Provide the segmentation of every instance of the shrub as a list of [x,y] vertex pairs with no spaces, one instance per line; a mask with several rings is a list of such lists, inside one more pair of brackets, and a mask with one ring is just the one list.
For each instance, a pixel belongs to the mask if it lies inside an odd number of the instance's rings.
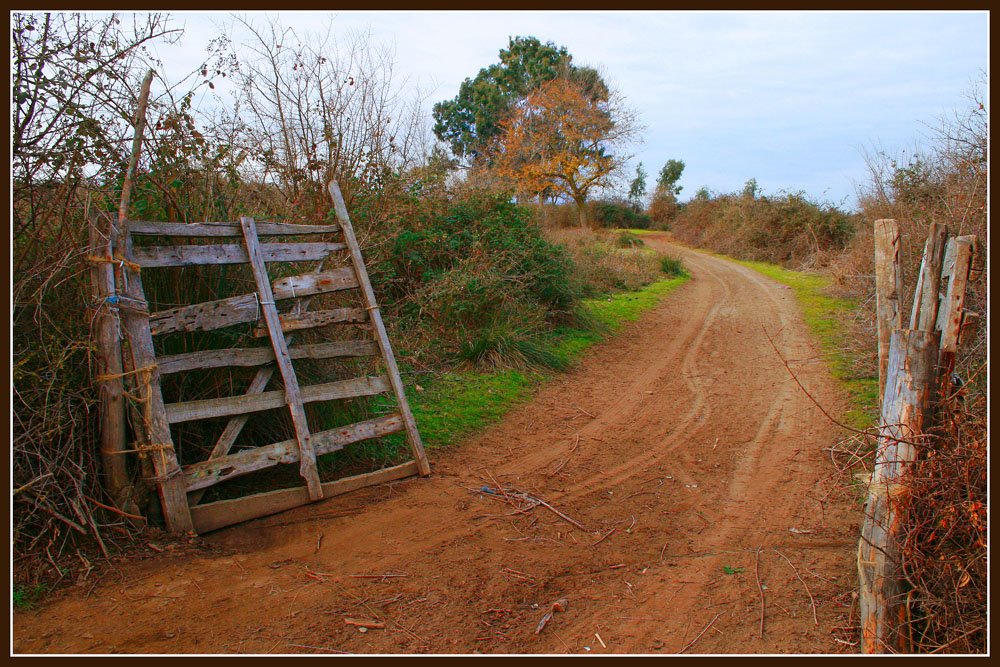
[[682,261],[678,258],[667,256],[663,256],[660,260],[660,267],[662,272],[672,277],[682,276],[686,273],[683,267]]
[[812,201],[800,192],[768,196],[753,196],[749,193],[722,195],[709,199],[695,199],[685,205],[674,220],[671,229],[679,240],[742,259],[771,262],[798,269],[828,264],[831,258],[843,250],[854,235],[857,218],[829,204]]
[[624,230],[623,232],[619,233],[615,242],[618,247],[623,248],[632,248],[646,245],[640,237],[633,233]]
[[599,200],[589,203],[589,217],[592,224],[608,228],[633,228],[648,229],[651,221],[650,216],[635,211],[631,205],[625,202],[612,200]]

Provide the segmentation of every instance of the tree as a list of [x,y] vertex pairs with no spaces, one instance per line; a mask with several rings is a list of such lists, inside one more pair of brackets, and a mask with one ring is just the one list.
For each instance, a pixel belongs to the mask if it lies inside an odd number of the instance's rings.
[[[37,232],[47,212],[64,215],[40,200],[59,186],[70,191],[87,176],[93,181],[118,171],[126,159],[136,92],[146,69],[157,64],[144,47],[155,42],[171,43],[181,32],[168,28],[168,17],[159,14],[135,15],[126,23],[118,13],[99,18],[80,13],[11,14],[12,86],[11,122],[13,201],[13,233],[16,238],[27,232]],[[65,202],[73,200],[64,193]]]
[[745,184],[742,191],[742,196],[749,199],[755,199],[760,192],[760,188],[755,178],[750,178]]
[[608,101],[594,101],[580,84],[567,78],[558,78],[544,84],[536,91],[531,93],[503,125],[503,132],[493,147],[492,158],[496,171],[513,186],[519,195],[566,197],[574,201],[578,207],[581,224],[586,221],[586,198],[593,189],[609,185],[613,176],[621,170],[629,156],[614,154],[612,150],[634,139],[639,130],[634,114],[624,107],[619,95],[610,95]]
[[657,182],[657,188],[675,196],[679,194],[683,188],[677,185],[685,167],[685,163],[681,160],[669,159],[661,169]]
[[599,73],[593,68],[572,66],[572,57],[564,47],[560,47],[551,42],[542,43],[536,37],[514,37],[509,40],[508,48],[499,51],[500,62],[481,69],[474,79],[465,79],[455,99],[436,103],[433,108],[434,133],[441,140],[447,143],[457,157],[475,160],[486,153],[492,141],[502,133],[503,123],[519,103],[531,92],[546,82],[559,77],[566,77],[580,85],[592,99],[607,99],[608,90]]
[[646,194],[646,173],[641,161],[636,168],[636,177],[631,181],[628,198],[634,209],[638,213],[642,208],[642,201]]
[[330,207],[325,185],[333,178],[340,180],[349,202],[359,192],[377,192],[383,188],[388,177],[414,165],[426,151],[425,132],[419,110],[423,99],[405,100],[393,76],[393,52],[372,45],[369,33],[356,33],[339,40],[334,35],[332,22],[318,27],[319,32],[299,35],[273,18],[259,23],[237,18],[233,27],[244,33],[246,42],[239,45],[224,37],[216,43],[216,56],[227,65],[238,90],[236,100],[228,105],[236,111],[225,123],[238,128],[248,159],[243,164],[250,181],[275,184],[289,210],[301,216],[324,216]]

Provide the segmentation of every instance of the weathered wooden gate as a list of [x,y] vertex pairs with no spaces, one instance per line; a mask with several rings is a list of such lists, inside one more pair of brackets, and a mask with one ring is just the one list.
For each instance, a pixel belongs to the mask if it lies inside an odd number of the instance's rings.
[[[137,441],[134,449],[152,466],[150,478],[158,491],[168,531],[208,531],[370,485],[418,474],[427,475],[430,470],[344,201],[336,183],[329,184],[339,225],[303,225],[255,221],[245,216],[237,223],[184,223],[124,221],[105,247],[115,274],[113,294],[107,295],[120,315],[124,374],[130,385],[133,428]],[[251,268],[255,290],[248,294],[150,312],[142,276],[156,268],[243,263]],[[325,483],[320,480],[315,457],[342,449],[349,444],[404,431],[414,459],[410,462]],[[223,367],[259,368],[244,394],[164,404],[160,379],[168,375]],[[372,395],[393,392],[397,406],[395,413],[331,429],[311,431],[305,404]],[[157,356],[153,338],[170,333],[217,330],[238,325],[252,328],[254,338],[267,338],[270,346],[211,349]],[[305,485],[198,505],[208,487],[269,467],[296,462]],[[381,354],[385,374],[302,386],[292,360],[360,357]],[[221,417],[229,420],[206,460],[180,465],[171,426]],[[230,451],[252,413],[288,409],[294,431],[291,439]],[[357,340],[334,340],[294,345],[294,331],[349,323],[368,334]],[[314,296],[350,290],[359,297],[360,307],[307,310]],[[285,262],[319,262],[313,272],[272,279],[267,265]],[[151,239],[186,239],[186,245],[151,245]],[[267,390],[276,372],[282,388]],[[268,237],[292,240],[268,243]],[[148,237],[141,245],[134,242],[137,237]]]

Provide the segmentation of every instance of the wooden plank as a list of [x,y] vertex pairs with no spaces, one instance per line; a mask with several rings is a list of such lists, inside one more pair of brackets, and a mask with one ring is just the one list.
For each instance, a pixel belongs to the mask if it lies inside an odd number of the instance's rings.
[[911,330],[931,331],[936,323],[939,300],[941,269],[945,250],[947,230],[947,226],[937,223],[931,223],[926,241],[911,313],[910,326]]
[[[153,335],[182,331],[207,331],[243,323],[256,321],[260,317],[259,298],[254,294],[248,294],[155,312],[150,317],[150,324]],[[284,300],[332,292],[357,287],[356,279],[349,266],[325,272],[284,278],[275,281],[272,289],[274,300]]]
[[[232,454],[186,466],[184,472],[188,492],[209,487],[221,482],[281,463],[290,464],[299,460],[296,440],[287,440],[260,447],[240,451]],[[403,421],[399,415],[390,415],[312,434],[311,438],[315,453],[319,456],[340,450],[349,444],[394,433],[404,429]]]
[[[243,246],[234,244],[154,246],[135,248],[135,261],[144,268],[180,267],[184,266],[238,264],[248,263],[247,251]],[[315,243],[264,244],[260,247],[264,262],[282,262],[311,261],[323,259],[332,253],[346,248],[344,243]]]
[[947,279],[945,292],[940,305],[935,329],[940,335],[940,342],[938,364],[938,380],[941,396],[947,396],[952,393],[951,378],[954,369],[956,356],[960,345],[965,314],[964,310],[966,290],[970,276],[971,264],[974,250],[975,236],[965,236],[950,239],[944,268],[942,272],[942,280]]
[[316,462],[316,457],[310,438],[310,434],[297,377],[282,329],[261,246],[253,219],[244,216],[241,221],[247,252],[258,290],[262,310],[269,334],[277,365],[284,381],[285,398],[292,419],[299,451],[300,474],[306,482],[310,497],[313,501],[322,498],[322,489]]
[[[210,238],[215,237],[233,237],[242,238],[242,228],[238,222],[211,222],[189,223],[145,221],[129,221],[130,231],[136,235],[152,235],[157,236]],[[303,235],[326,234],[339,232],[340,228],[338,224],[316,225],[305,225],[270,222],[256,222],[258,235]]]
[[942,279],[947,279],[945,294],[940,306],[935,329],[941,333],[940,352],[953,354],[957,352],[963,315],[966,290],[969,279],[975,240],[975,235],[951,238],[948,245],[950,262],[946,262],[942,274]]
[[285,277],[274,281],[272,288],[276,299],[297,298],[359,287],[356,278],[350,266],[341,268],[322,272]]
[[[191,511],[195,527],[200,534],[231,525],[292,509],[311,502],[306,487],[296,487],[229,500],[220,501],[194,507]],[[413,476],[418,473],[417,462],[411,462],[373,472],[354,476],[322,484],[324,499],[340,495],[362,488]]]
[[[161,375],[165,375],[189,370],[225,367],[248,367],[261,366],[275,361],[273,351],[269,346],[258,348],[237,348],[201,351],[159,357],[158,362]],[[378,350],[374,341],[360,340],[350,340],[316,344],[309,344],[289,347],[289,352],[292,359],[324,359],[342,357],[359,357],[377,354]]]
[[259,299],[254,293],[156,312],[149,317],[152,336],[181,331],[208,331],[244,323],[256,321],[259,317]]
[[[162,398],[160,380],[147,313],[126,308],[120,315],[129,344],[133,373],[135,373],[134,391],[143,418],[137,428],[137,434],[142,444],[148,448],[156,476],[156,483],[167,528],[171,533],[189,532],[193,526],[183,482]],[[132,240],[124,220],[124,255],[127,262],[123,265],[125,295],[134,301],[146,302],[140,273],[132,265]]]
[[422,476],[430,475],[430,468],[416,424],[406,396],[404,387],[380,313],[373,289],[368,276],[364,261],[340,188],[336,181],[331,181],[328,187],[351,257],[366,309],[370,314],[377,341],[387,368],[387,373],[406,427],[407,439]]
[[[167,421],[171,424],[210,418],[247,414],[285,406],[284,391],[274,390],[255,394],[246,394],[237,396],[175,403],[166,405]],[[302,388],[302,401],[306,403],[379,394],[389,390],[391,386],[385,377],[364,377],[309,386]]]
[[896,330],[891,339],[887,382],[880,420],[880,435],[876,451],[876,459],[869,487],[858,551],[858,566],[860,586],[859,602],[863,653],[905,652],[909,650],[905,628],[906,604],[900,558],[898,501],[905,488],[901,483],[918,453],[912,443],[920,441],[930,409],[930,402],[935,385],[938,350],[937,335],[934,331]]
[[879,398],[880,404],[884,393],[890,341],[892,332],[902,327],[902,310],[900,298],[902,283],[900,256],[901,240],[897,223],[894,219],[881,219],[874,222],[875,277],[876,281],[876,306],[879,368]]
[[[281,314],[279,318],[282,331],[288,332],[325,326],[332,324],[361,323],[368,319],[368,315],[364,309],[358,308],[342,308],[318,311],[312,311],[299,314]],[[254,337],[262,337],[268,335],[265,327],[258,327],[254,332]]]

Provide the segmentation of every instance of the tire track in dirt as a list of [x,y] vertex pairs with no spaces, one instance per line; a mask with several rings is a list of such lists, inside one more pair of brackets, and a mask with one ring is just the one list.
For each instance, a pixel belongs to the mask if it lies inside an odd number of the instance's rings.
[[[765,337],[765,329],[787,359],[811,360],[817,357],[791,296],[780,286],[739,265],[670,244],[664,236],[650,235],[648,245],[682,257],[693,279],[612,340],[592,348],[579,367],[547,384],[527,403],[459,449],[431,453],[434,475],[366,490],[205,536],[200,549],[178,549],[145,561],[128,562],[95,584],[69,590],[41,610],[15,613],[15,652],[227,652],[490,653],[676,652],[718,614],[713,629],[699,638],[693,652],[835,652],[831,634],[847,612],[842,601],[852,585],[853,514],[849,503],[813,497],[815,486],[832,472],[822,451],[837,435],[793,383]],[[584,533],[541,507],[519,514],[495,495],[475,492],[493,479],[541,497],[588,527]],[[838,398],[823,366],[803,361],[795,370],[816,398],[834,407]],[[774,547],[798,564],[818,603],[816,626],[805,593]],[[755,564],[767,584],[766,636],[759,638]],[[547,605],[562,596],[571,602],[538,636],[533,632]],[[343,617],[380,618],[387,628],[362,634]],[[406,576],[372,578],[382,572]]]

